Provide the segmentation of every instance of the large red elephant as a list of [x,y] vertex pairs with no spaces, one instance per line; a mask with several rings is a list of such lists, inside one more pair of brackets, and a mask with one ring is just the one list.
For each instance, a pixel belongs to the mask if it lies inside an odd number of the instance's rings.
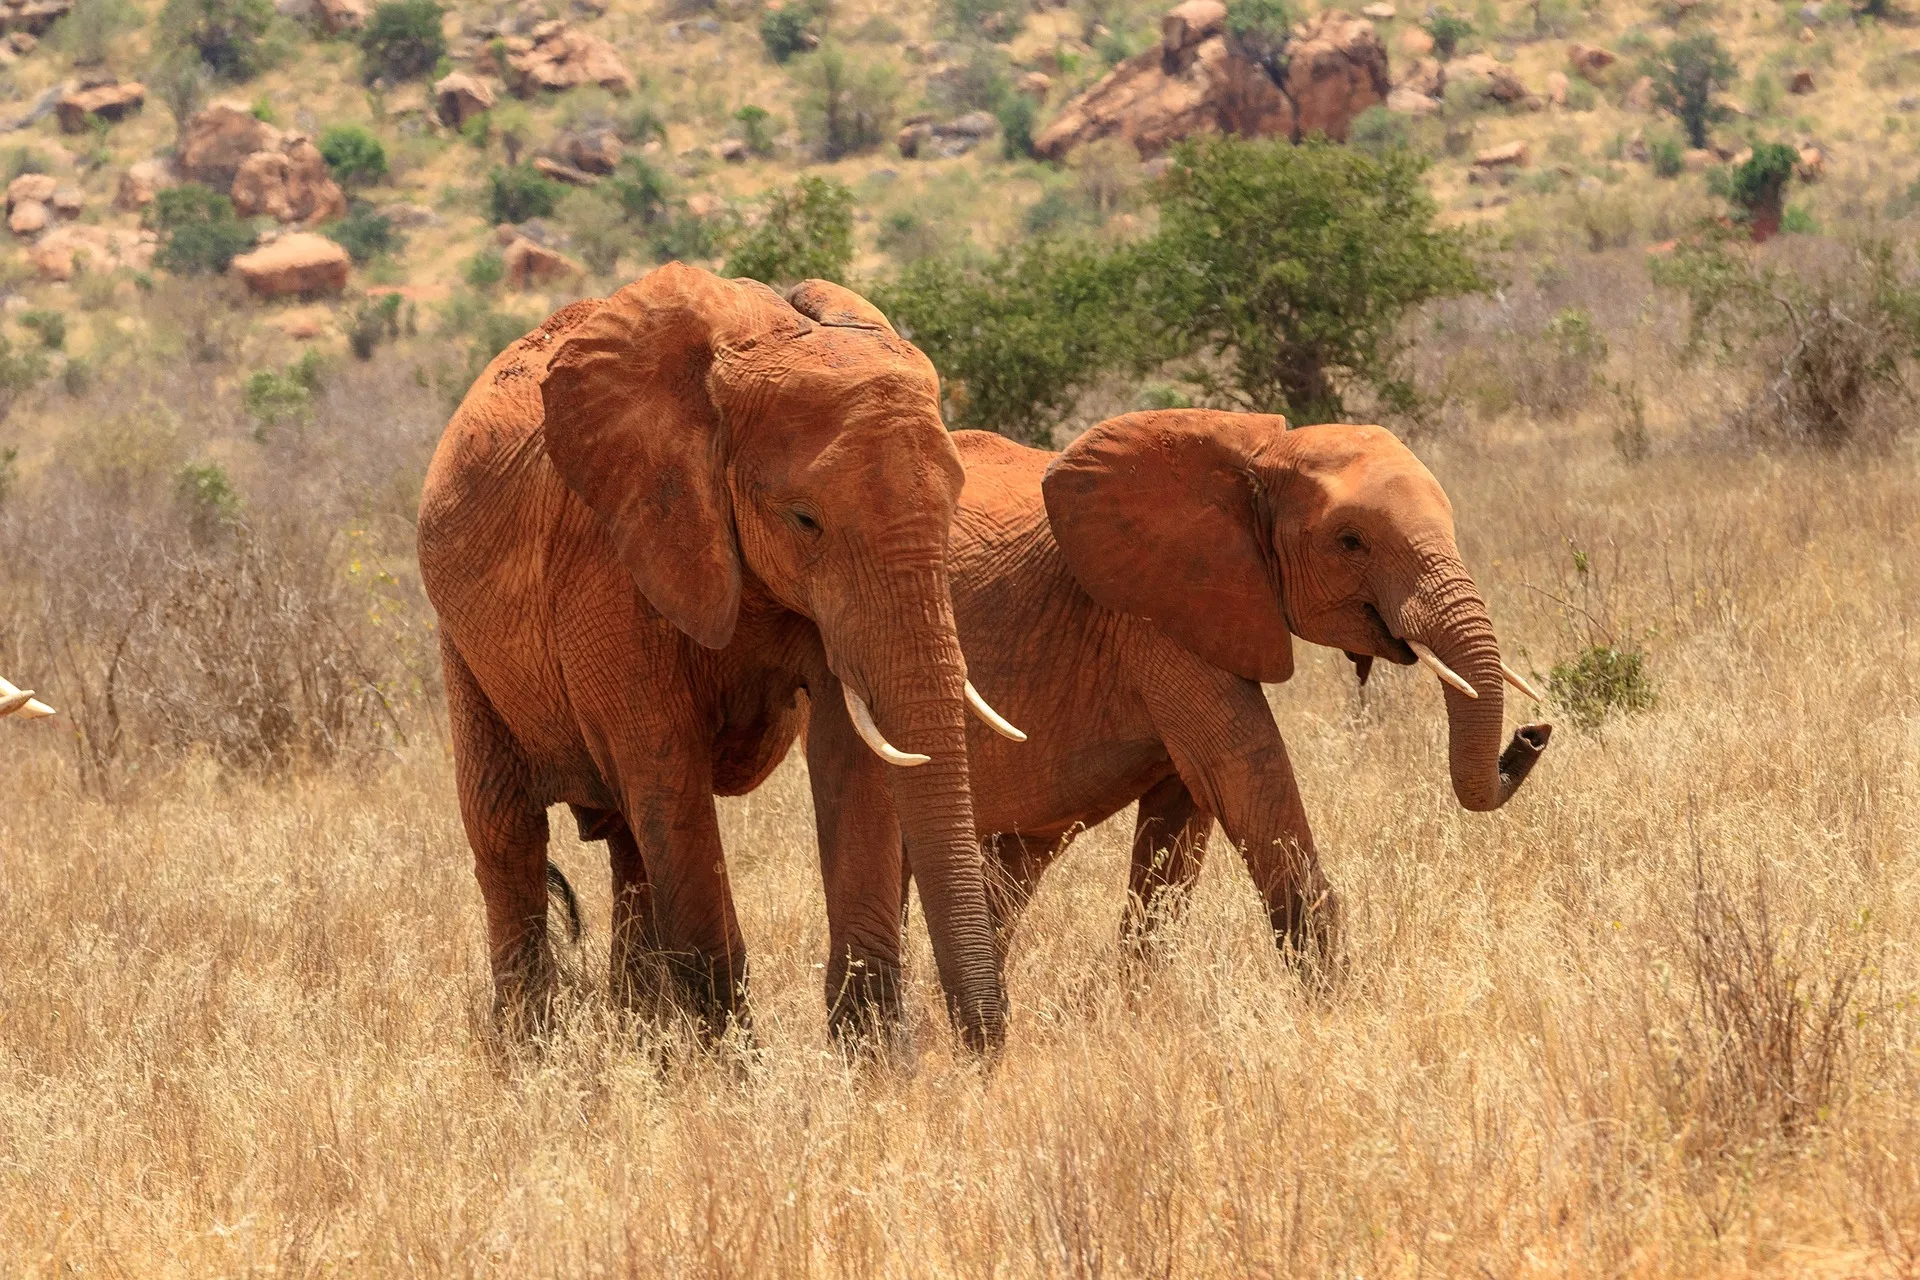
[[[1332,950],[1338,919],[1287,754],[1261,686],[1291,676],[1293,638],[1347,650],[1364,673],[1373,659],[1426,663],[1445,681],[1453,791],[1466,809],[1493,810],[1513,796],[1548,743],[1550,725],[1522,725],[1502,750],[1503,682],[1518,679],[1503,664],[1486,608],[1456,549],[1451,508],[1439,485],[1402,443],[1380,427],[1331,425],[1289,430],[1281,417],[1202,411],[1127,414],[1094,427],[1060,455],[1022,446],[987,432],[955,433],[967,474],[949,558],[959,633],[981,690],[1034,736],[1018,748],[977,729],[970,737],[976,827],[993,842],[1001,874],[989,889],[997,926],[1004,934],[1045,868],[1078,828],[1098,823],[1138,799],[1128,922],[1150,921],[1160,898],[1191,883],[1216,816],[1245,856],[1278,938],[1305,954]],[[848,757],[844,746],[809,746],[816,772]],[[846,833],[849,842],[886,838],[883,831]]]
[[[727,281],[675,263],[603,298],[565,307],[490,363],[451,420],[426,480],[418,532],[422,579],[439,614],[461,808],[485,905],[496,994],[503,1009],[544,1009],[554,976],[546,929],[547,806],[571,804],[586,836],[607,839],[614,886],[613,987],[631,990],[650,954],[665,955],[697,1009],[717,1026],[743,1010],[747,963],[728,885],[712,795],[744,793],[766,777],[812,714],[815,737],[862,742],[844,787],[879,791],[900,822],[951,1011],[970,1044],[988,1047],[1003,1038],[1003,998],[972,811],[964,728],[970,687],[953,620],[945,555],[963,468],[939,417],[936,376],[928,361],[857,294],[813,280],[782,297],[755,281]],[[827,981],[837,1029],[892,1015],[897,1001],[899,837],[879,874],[827,860],[833,950]],[[815,804],[829,815],[844,805],[836,780],[819,781]]]

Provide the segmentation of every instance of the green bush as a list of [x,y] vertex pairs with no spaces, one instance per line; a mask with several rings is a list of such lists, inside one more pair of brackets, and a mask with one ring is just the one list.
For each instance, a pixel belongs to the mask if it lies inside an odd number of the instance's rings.
[[1476,32],[1473,23],[1443,10],[1430,14],[1422,25],[1433,40],[1435,55],[1441,61],[1448,61],[1453,57],[1461,42],[1471,37]]
[[488,216],[493,224],[519,223],[531,218],[550,216],[567,188],[541,174],[528,163],[506,167],[496,167],[488,174],[486,196]]
[[995,113],[1000,127],[1003,152],[1006,159],[1020,159],[1034,156],[1034,129],[1039,113],[1038,104],[1025,93],[1012,93],[1004,99]]
[[1691,147],[1704,148],[1707,144],[1707,127],[1726,116],[1725,108],[1714,101],[1714,94],[1731,84],[1737,69],[1712,32],[1706,31],[1673,40],[1660,54],[1648,60],[1645,72],[1653,77],[1656,104],[1680,117]]
[[377,297],[365,296],[343,314],[342,321],[352,353],[360,360],[369,360],[380,343],[399,338],[402,300],[398,293],[388,293]]
[[1587,648],[1571,660],[1554,665],[1548,679],[1550,696],[1580,726],[1594,729],[1612,714],[1638,712],[1650,708],[1657,698],[1645,666],[1645,654],[1635,648],[1596,644]]
[[1354,119],[1350,127],[1348,141],[1350,146],[1374,154],[1411,149],[1411,132],[1406,117],[1388,110],[1381,104],[1367,109]]
[[462,268],[462,279],[471,287],[482,290],[491,288],[499,284],[504,277],[504,262],[499,250],[486,247],[466,261]]
[[1648,145],[1649,160],[1656,176],[1663,178],[1674,178],[1683,172],[1685,167],[1684,149],[1680,139],[1669,135],[1661,135],[1652,139]]
[[317,146],[335,179],[344,187],[351,189],[378,181],[388,174],[388,159],[383,145],[378,138],[363,126],[348,124],[329,127],[321,134]]
[[44,347],[54,350],[63,349],[67,334],[67,323],[63,312],[51,309],[38,309],[25,312],[19,318],[19,322],[23,327],[38,333]]
[[573,248],[590,271],[597,275],[608,276],[613,274],[622,255],[638,246],[639,240],[619,203],[602,185],[569,193],[560,206],[559,216],[568,230]]
[[832,160],[874,148],[889,138],[901,89],[899,74],[885,61],[863,62],[849,58],[839,46],[830,44],[806,58],[795,74],[802,91],[799,108],[802,133],[824,159]]
[[1742,219],[1748,222],[1777,225],[1782,217],[1785,192],[1794,172],[1799,157],[1792,147],[1779,143],[1763,143],[1755,146],[1750,157],[1731,171],[1726,196],[1736,207]]
[[285,424],[303,422],[310,418],[313,398],[321,384],[322,366],[318,352],[310,350],[297,361],[280,370],[256,370],[242,384],[242,409],[255,424],[254,435],[256,440],[264,440],[269,430]]
[[162,42],[188,49],[213,74],[231,81],[245,81],[266,68],[269,58],[264,38],[275,14],[270,0],[166,0],[157,24]]
[[751,154],[760,157],[770,156],[774,150],[774,139],[771,115],[766,109],[748,103],[736,111],[733,118],[740,127],[741,139]]
[[1131,250],[1111,250],[1091,242],[1045,239],[1022,242],[981,263],[950,256],[910,264],[894,281],[869,289],[869,297],[931,358],[943,376],[952,426],[992,429],[1033,443],[1050,444],[1051,427],[1070,410],[1081,392],[1108,369],[1134,361],[1144,353],[1136,285],[1140,267]]
[[217,274],[226,271],[233,257],[251,245],[255,234],[250,225],[239,220],[229,197],[198,183],[182,183],[158,192],[146,215],[148,223],[158,234],[160,243],[155,255],[155,264],[176,275]]
[[999,47],[984,41],[972,41],[967,47],[965,56],[949,66],[929,92],[930,103],[938,110],[951,114],[980,110],[995,113],[1013,92],[1010,58]]
[[784,64],[797,55],[815,49],[820,41],[818,26],[822,14],[820,6],[807,0],[791,0],[781,8],[769,7],[762,14],[759,30],[760,38],[770,57],[777,63]]
[[1016,31],[1027,6],[1020,0],[940,0],[937,11],[942,24],[964,36],[985,35],[995,39],[1010,39]]
[[363,75],[369,83],[381,79],[401,81],[430,74],[446,51],[442,27],[443,8],[434,0],[392,0],[375,8],[358,38],[363,58]]
[[196,543],[209,543],[239,523],[241,503],[229,477],[219,463],[209,463],[183,465],[175,478],[175,500],[187,520],[190,534]]
[[652,227],[665,222],[668,216],[671,184],[665,172],[642,157],[626,156],[621,161],[615,172],[599,184],[610,192],[628,219],[643,227]]
[[1411,408],[1413,389],[1397,372],[1402,318],[1428,300],[1486,290],[1490,284],[1464,231],[1434,225],[1436,207],[1423,182],[1424,161],[1402,150],[1376,156],[1316,139],[1295,147],[1282,141],[1219,138],[1182,144],[1158,194],[1162,227],[1149,246],[1154,311],[1178,350],[1206,349],[1231,372],[1223,378],[1208,367],[1200,381],[1246,409],[1286,414],[1301,423],[1341,420],[1345,413],[1343,387],[1364,383],[1390,408]]
[[383,254],[398,253],[404,246],[404,238],[387,216],[379,212],[369,202],[354,200],[345,217],[322,228],[324,234],[346,248],[354,263],[362,265]]
[[1286,54],[1295,18],[1291,6],[1284,0],[1232,0],[1228,7],[1226,24],[1229,37],[1241,52],[1264,67],[1277,84],[1284,81],[1286,70]]
[[65,54],[75,66],[93,66],[104,62],[117,41],[126,33],[139,28],[142,16],[129,0],[78,0],[64,18],[59,19],[47,36],[48,43],[56,50]]
[[45,356],[38,350],[15,351],[11,341],[4,334],[0,334],[0,420],[4,420],[17,398],[47,374],[47,362]]
[[853,258],[853,194],[845,185],[830,179],[810,176],[801,178],[792,188],[775,190],[767,195],[764,215],[759,225],[746,235],[728,258],[725,271],[728,276],[747,277],[771,284],[787,284],[810,278],[843,281]]

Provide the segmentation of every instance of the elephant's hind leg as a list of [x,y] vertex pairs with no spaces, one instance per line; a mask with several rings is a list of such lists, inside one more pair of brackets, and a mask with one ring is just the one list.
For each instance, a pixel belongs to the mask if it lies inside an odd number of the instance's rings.
[[1177,774],[1155,785],[1139,799],[1132,848],[1129,891],[1121,928],[1123,941],[1133,947],[1146,943],[1158,924],[1179,912],[1200,872],[1213,824],[1213,815],[1200,804]]
[[1003,965],[1009,950],[1013,931],[1036,889],[1039,878],[1072,839],[1077,828],[1040,833],[998,833],[987,839],[990,855],[986,865],[987,899],[999,954]]
[[544,806],[536,801],[527,786],[528,772],[519,748],[452,644],[443,637],[442,650],[461,813],[485,907],[497,1020],[513,1030],[538,1030],[549,1014],[554,982],[554,960],[547,934],[548,884],[547,879],[548,825]]

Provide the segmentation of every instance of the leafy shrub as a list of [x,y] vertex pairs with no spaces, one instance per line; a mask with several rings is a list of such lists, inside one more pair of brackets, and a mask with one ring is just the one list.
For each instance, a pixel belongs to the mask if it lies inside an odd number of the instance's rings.
[[1229,37],[1244,55],[1263,66],[1276,83],[1284,82],[1286,70],[1286,53],[1295,16],[1287,0],[1233,0],[1228,7],[1226,24]]
[[828,44],[807,58],[795,75],[802,88],[799,110],[802,133],[825,160],[832,160],[877,147],[890,135],[901,90],[900,76],[887,61],[862,62],[849,58],[839,46]]
[[242,384],[242,404],[244,412],[255,422],[254,438],[263,442],[271,429],[287,424],[307,421],[311,414],[313,397],[319,388],[322,370],[318,353],[310,350],[301,359],[289,365],[282,371],[268,369],[254,371]]
[[1725,108],[1714,101],[1714,94],[1731,84],[1737,69],[1714,35],[1709,31],[1675,39],[1658,55],[1648,61],[1646,71],[1653,78],[1656,104],[1680,117],[1692,148],[1705,148],[1708,127],[1726,115]]
[[747,277],[771,284],[790,283],[809,278],[843,281],[853,258],[852,224],[853,194],[845,185],[831,179],[807,175],[790,188],[769,192],[762,220],[735,248],[727,260],[726,275]]
[[195,543],[206,544],[232,528],[239,522],[240,500],[227,473],[219,464],[210,462],[184,465],[175,478],[175,500],[185,515],[190,535]]
[[1684,151],[1680,139],[1664,134],[1649,140],[1648,149],[1650,162],[1655,175],[1662,178],[1674,178],[1681,174],[1685,167]]
[[0,448],[0,508],[4,508],[8,499],[18,484],[18,448],[14,446]]
[[945,393],[952,426],[991,428],[1018,439],[1049,445],[1051,427],[1071,409],[1079,394],[1107,369],[1134,361],[1143,351],[1136,284],[1140,267],[1130,250],[1113,251],[1089,242],[1044,239],[1023,242],[979,263],[955,257],[933,258],[908,266],[896,280],[868,290],[873,300],[933,361],[946,381]]
[[164,40],[191,51],[198,61],[214,74],[230,81],[244,81],[264,70],[270,58],[264,38],[275,14],[270,0],[167,0],[158,20],[158,29]]
[[343,315],[343,323],[351,351],[360,360],[369,360],[380,342],[397,340],[400,330],[401,296],[395,292],[377,296],[365,296]]
[[777,63],[784,64],[797,55],[817,48],[820,42],[819,26],[824,6],[804,0],[792,0],[781,7],[769,6],[762,14],[759,29],[760,38],[770,57]]
[[758,106],[750,104],[743,106],[736,111],[733,118],[739,126],[741,139],[751,154],[760,157],[770,156],[774,150],[774,139],[771,113]]
[[1161,229],[1150,246],[1155,312],[1179,350],[1206,349],[1227,363],[1229,378],[1203,369],[1200,382],[1248,409],[1286,414],[1302,423],[1341,420],[1345,410],[1342,387],[1365,383],[1390,407],[1411,407],[1413,388],[1396,373],[1400,323],[1408,310],[1428,300],[1484,290],[1489,284],[1464,232],[1434,226],[1436,207],[1423,182],[1424,161],[1402,150],[1377,156],[1314,139],[1297,147],[1280,141],[1220,138],[1182,144],[1159,191]]
[[961,35],[984,35],[997,39],[1011,38],[1027,6],[1020,0],[940,0],[938,13],[942,23]]
[[1454,56],[1461,42],[1472,37],[1476,30],[1472,23],[1444,10],[1439,10],[1430,14],[1422,25],[1433,40],[1435,55],[1441,61],[1448,61]]
[[637,246],[639,242],[622,206],[603,182],[590,189],[570,192],[561,203],[560,216],[569,231],[573,247],[590,271],[603,276],[613,274],[623,253]]
[[182,183],[159,191],[147,212],[147,222],[158,232],[160,243],[155,255],[155,264],[178,275],[217,274],[226,271],[233,257],[249,246],[255,236],[250,226],[237,218],[230,198],[199,183]]
[[392,0],[375,8],[358,38],[363,58],[363,75],[369,83],[381,79],[401,81],[430,74],[446,51],[442,27],[443,8],[434,0]]
[[375,182],[386,176],[389,170],[385,148],[378,138],[363,126],[349,124],[332,126],[322,133],[318,142],[318,148],[336,180],[349,189]]
[[1411,149],[1411,131],[1405,117],[1378,105],[1367,109],[1354,119],[1350,127],[1348,141],[1352,147],[1374,154]]
[[887,215],[882,221],[876,240],[879,249],[903,262],[913,262],[938,255],[948,247],[940,220],[926,218],[910,210],[899,210]]
[[1006,53],[993,44],[983,41],[969,43],[964,56],[946,68],[929,88],[929,98],[938,110],[954,114],[976,110],[996,112],[1013,91],[1010,59]]
[[1726,197],[1736,206],[1741,218],[1750,224],[1766,227],[1778,227],[1782,217],[1785,192],[1798,160],[1797,152],[1789,145],[1778,143],[1762,143],[1754,147],[1749,158],[1731,171]]
[[488,174],[486,196],[488,216],[493,224],[519,223],[531,218],[552,215],[566,189],[562,185],[548,178],[530,165],[514,165],[506,167],[496,167]]
[[504,277],[504,261],[500,252],[492,248],[484,248],[466,261],[462,268],[462,278],[471,287],[484,290],[498,285]]
[[77,0],[72,9],[53,26],[46,39],[53,48],[65,54],[75,66],[93,66],[104,62],[118,40],[126,33],[138,28],[142,16],[129,0]]
[[329,239],[347,251],[347,255],[362,267],[384,253],[397,253],[406,246],[406,237],[394,228],[393,220],[363,200],[355,200],[347,209],[347,216],[322,228]]
[[1030,97],[1022,92],[1006,95],[995,113],[1001,132],[1003,155],[1008,159],[1020,159],[1034,156],[1034,129],[1039,113],[1039,105]]
[[1645,656],[1639,649],[1595,643],[1572,659],[1555,665],[1548,678],[1550,695],[1579,726],[1595,728],[1612,714],[1638,712],[1652,707],[1656,696],[1645,666]]
[[4,334],[0,334],[0,422],[4,420],[17,398],[45,376],[48,362],[39,350],[16,351],[12,343]]
[[174,48],[166,51],[148,72],[147,81],[150,90],[166,107],[175,124],[176,134],[184,134],[188,122],[199,109],[206,95],[208,72],[195,50]]
[[19,322],[23,327],[38,333],[44,346],[49,349],[57,350],[64,347],[67,334],[66,318],[61,311],[50,309],[36,309],[23,313],[19,318]]
[[667,220],[672,190],[670,180],[664,171],[641,156],[625,156],[613,174],[600,184],[612,194],[627,218],[644,227],[652,227]]

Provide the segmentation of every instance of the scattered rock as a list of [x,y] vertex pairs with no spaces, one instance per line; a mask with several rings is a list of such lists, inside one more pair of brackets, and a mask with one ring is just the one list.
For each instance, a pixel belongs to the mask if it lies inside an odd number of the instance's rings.
[[1624,149],[1624,153],[1627,159],[1639,163],[1645,163],[1650,161],[1651,153],[1643,132],[1637,130],[1628,140]]
[[1812,71],[1807,69],[1799,69],[1794,72],[1790,80],[1788,87],[1789,92],[1796,95],[1803,95],[1815,91],[1815,80]]
[[523,290],[537,284],[545,284],[582,273],[581,266],[557,251],[540,245],[525,237],[516,237],[502,252],[504,278],[510,287]]
[[367,0],[312,0],[311,11],[318,19],[323,29],[331,35],[363,29],[369,14]]
[[569,27],[564,21],[556,20],[537,26],[530,49],[509,54],[507,61],[514,93],[525,97],[539,91],[559,92],[591,83],[618,94],[631,93],[635,86],[634,77],[621,60],[615,47],[603,38]]
[[1400,30],[1395,40],[1401,53],[1410,57],[1425,57],[1433,54],[1435,43],[1431,35],[1420,26],[1409,26]]
[[748,158],[748,151],[745,142],[739,139],[724,139],[719,145],[718,153],[722,161],[730,163],[742,163]]
[[1704,148],[1689,148],[1683,152],[1683,168],[1690,173],[1702,173],[1712,165],[1716,158],[1712,151]]
[[1190,0],[1164,19],[1162,46],[1126,60],[1068,105],[1034,140],[1037,154],[1056,161],[1079,146],[1113,135],[1129,141],[1143,158],[1156,155],[1181,138],[1212,133],[1299,138],[1314,131],[1342,141],[1354,116],[1385,99],[1390,91],[1386,51],[1369,22],[1342,11],[1329,9],[1299,28],[1290,47],[1284,93],[1262,66],[1234,48],[1210,15],[1224,6]]
[[114,202],[115,207],[125,211],[138,211],[152,202],[159,190],[175,184],[175,178],[165,162],[157,159],[146,159],[134,163],[121,176]]
[[346,284],[350,263],[347,251],[331,239],[310,232],[297,232],[284,235],[269,245],[233,259],[232,268],[255,294],[265,297],[279,297],[339,292]]
[[6,41],[7,46],[17,55],[24,56],[31,54],[37,47],[38,41],[36,36],[24,30],[16,30],[9,34]]
[[424,205],[409,203],[398,203],[382,207],[382,212],[394,226],[403,229],[412,229],[439,226],[442,220],[437,212]]
[[1618,61],[1618,56],[1610,50],[1573,43],[1567,47],[1568,59],[1575,72],[1590,82],[1598,84],[1603,82],[1606,71]]
[[26,238],[37,234],[49,224],[50,216],[47,204],[38,199],[28,199],[10,200],[8,211],[8,228],[15,236]]
[[686,208],[690,215],[698,219],[711,217],[721,212],[726,207],[723,197],[707,192],[698,192],[687,197]]
[[1556,71],[1548,74],[1546,81],[1546,97],[1553,106],[1563,107],[1567,104],[1570,82],[1566,74],[1562,72]]
[[12,180],[6,188],[6,208],[10,213],[18,202],[29,201],[44,203],[51,201],[59,185],[56,178],[51,175],[40,173],[24,173]]
[[1442,97],[1447,78],[1445,69],[1439,61],[1431,57],[1414,58],[1405,64],[1400,78],[1396,83],[1397,87],[1434,99]]
[[274,127],[256,118],[246,106],[231,102],[215,102],[196,114],[189,122],[178,151],[178,169],[184,177],[222,191],[230,189],[242,164],[256,152],[279,150],[284,135]]
[[1442,105],[1438,99],[1409,88],[1393,88],[1386,101],[1387,109],[1396,113],[1414,116],[1422,116],[1437,113]]
[[49,204],[54,215],[63,220],[72,220],[80,215],[84,207],[84,198],[82,192],[75,186],[62,186],[55,190]]
[[144,271],[150,268],[157,245],[157,235],[151,231],[134,231],[78,224],[65,224],[50,231],[30,249],[30,257],[41,279],[51,281],[70,281],[80,270],[106,272],[121,268]]
[[465,125],[468,120],[493,108],[497,99],[492,87],[475,76],[460,72],[453,72],[434,84],[433,89],[437,117],[444,124],[457,128]]
[[1473,162],[1474,167],[1484,170],[1507,167],[1525,167],[1529,161],[1528,145],[1523,141],[1515,141],[1478,151]]
[[1375,21],[1391,21],[1397,17],[1397,10],[1394,5],[1386,3],[1374,3],[1364,6],[1360,11],[1362,16]]
[[623,148],[620,140],[612,129],[600,128],[570,137],[565,144],[565,156],[577,168],[591,174],[610,174],[616,169],[622,157]]
[[282,330],[288,338],[298,341],[310,341],[319,337],[325,329],[321,319],[311,313],[301,313],[288,316],[282,324]]
[[1821,6],[1813,3],[1808,3],[1801,6],[1798,12],[1798,16],[1803,26],[1810,28],[1824,25],[1824,19]]
[[534,168],[543,175],[565,184],[582,187],[589,187],[595,185],[599,179],[594,175],[561,161],[546,157],[536,157],[533,162]]
[[1445,86],[1466,85],[1469,92],[1504,104],[1520,103],[1529,96],[1528,90],[1511,70],[1488,54],[1478,53],[1454,58],[1445,67]]
[[1813,43],[1815,38],[1811,27],[1803,27],[1800,32],[1798,38],[1799,42],[1805,44],[1809,44]]
[[1795,173],[1802,182],[1816,182],[1824,175],[1825,159],[1824,151],[1817,147],[1809,146],[1799,149]]
[[6,0],[0,7],[0,29],[7,32],[22,31],[35,36],[43,35],[54,22],[68,14],[74,6],[74,0]]
[[1630,86],[1623,98],[1622,106],[1629,110],[1644,112],[1651,111],[1653,104],[1653,81],[1651,76],[1643,75]]
[[302,135],[287,135],[278,148],[254,152],[243,161],[229,189],[236,212],[243,217],[269,215],[281,222],[296,222],[313,225],[345,215],[347,205],[344,194],[334,180],[319,150]]
[[1053,80],[1047,73],[1040,71],[1031,71],[1022,75],[1017,82],[1018,91],[1039,101],[1044,101],[1050,92]]
[[141,108],[144,102],[145,87],[137,82],[113,83],[76,89],[63,94],[54,105],[62,131],[68,133],[81,133],[89,129],[94,118],[116,122]]

